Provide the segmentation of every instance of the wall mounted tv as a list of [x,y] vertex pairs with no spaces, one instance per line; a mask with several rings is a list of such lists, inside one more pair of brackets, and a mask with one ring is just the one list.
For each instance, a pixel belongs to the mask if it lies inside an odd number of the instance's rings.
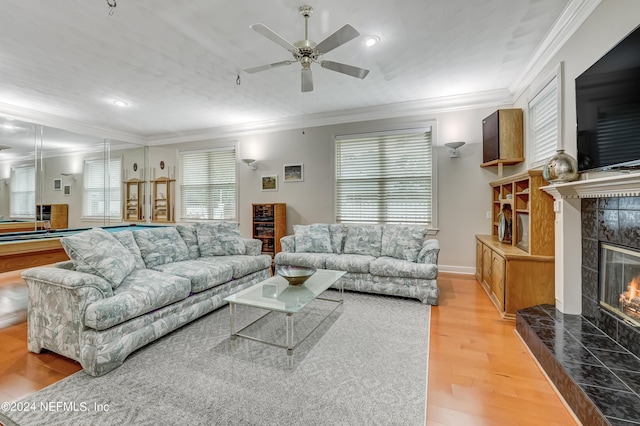
[[640,26],[575,79],[576,93],[578,172],[597,170],[630,169],[640,169]]

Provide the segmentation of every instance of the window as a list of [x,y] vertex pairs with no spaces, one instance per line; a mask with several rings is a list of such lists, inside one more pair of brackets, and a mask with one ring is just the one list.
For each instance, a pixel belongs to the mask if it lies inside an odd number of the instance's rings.
[[111,217],[116,218],[121,216],[121,158],[113,158],[109,160],[100,159],[88,160],[84,161],[84,177],[83,216],[89,218],[96,218]]
[[180,152],[180,167],[181,181],[180,190],[181,218],[185,220],[226,220],[237,221],[236,155],[234,147],[228,147],[213,150]]
[[433,209],[434,205],[432,158],[432,129],[423,129],[340,137],[336,138],[336,221],[342,223],[392,223],[421,224],[434,227]]
[[529,102],[528,108],[529,122],[529,149],[530,167],[535,167],[543,165],[545,161],[552,157],[559,148],[560,134],[560,119],[559,115],[561,110],[560,99],[560,68],[558,68]]
[[31,165],[13,169],[10,184],[10,216],[15,218],[26,217],[35,217],[36,212],[35,191],[35,166]]

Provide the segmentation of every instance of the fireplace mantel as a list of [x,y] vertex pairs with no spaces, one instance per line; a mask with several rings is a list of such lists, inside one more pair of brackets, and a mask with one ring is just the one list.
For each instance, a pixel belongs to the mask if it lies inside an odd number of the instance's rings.
[[596,178],[565,183],[560,183],[541,187],[540,189],[552,195],[556,200],[564,198],[593,198],[623,196],[640,196],[640,173],[636,172]]

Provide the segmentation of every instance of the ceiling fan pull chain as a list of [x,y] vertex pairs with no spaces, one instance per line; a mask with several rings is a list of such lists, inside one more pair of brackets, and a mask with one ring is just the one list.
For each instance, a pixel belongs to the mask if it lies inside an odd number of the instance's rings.
[[117,4],[116,0],[106,0],[107,3],[109,7],[109,16],[113,16]]

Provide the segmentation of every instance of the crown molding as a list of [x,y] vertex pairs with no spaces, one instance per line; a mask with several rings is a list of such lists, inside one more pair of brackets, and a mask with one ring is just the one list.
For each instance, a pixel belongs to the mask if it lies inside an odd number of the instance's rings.
[[142,136],[107,128],[91,125],[56,115],[42,112],[25,108],[4,103],[0,103],[0,115],[7,116],[22,121],[69,131],[74,133],[138,144],[146,145],[146,138]]
[[556,21],[554,25],[547,34],[543,41],[539,44],[536,50],[530,58],[521,74],[509,87],[510,91],[515,94],[513,100],[518,99],[535,78],[543,69],[598,6],[603,0],[571,0]]
[[149,146],[235,137],[255,134],[358,122],[385,119],[414,116],[505,105],[510,105],[513,99],[512,93],[505,89],[412,101],[345,110],[340,110],[294,117],[228,126],[224,126],[188,132],[152,136],[146,139]]

